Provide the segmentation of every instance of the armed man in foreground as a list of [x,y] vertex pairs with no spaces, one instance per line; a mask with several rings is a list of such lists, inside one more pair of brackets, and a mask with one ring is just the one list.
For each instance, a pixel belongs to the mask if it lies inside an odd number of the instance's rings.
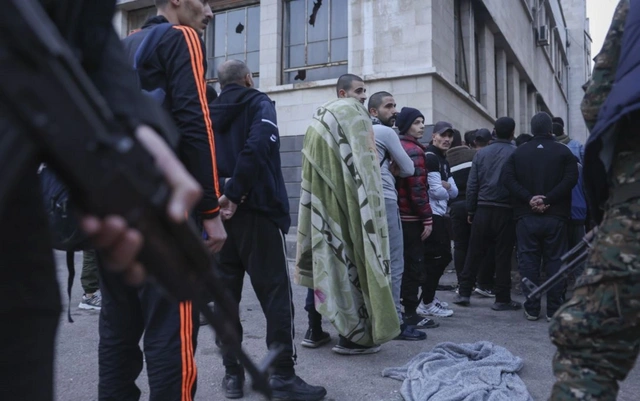
[[[49,231],[36,171],[44,156],[40,152],[25,160],[25,167],[12,166],[18,177],[6,193],[0,193],[0,321],[0,400],[52,401],[53,397],[53,375],[54,343],[60,312],[60,300]],[[47,36],[47,45],[54,44],[59,57],[71,54],[91,80],[104,102],[101,106],[109,110],[110,123],[137,138],[154,157],[159,168],[163,171],[172,191],[167,213],[173,221],[183,221],[201,194],[201,190],[156,132],[160,132],[168,140],[177,137],[175,129],[161,108],[141,94],[112,25],[112,17],[115,11],[115,1],[46,1],[17,0],[3,2],[3,20],[0,37],[3,73],[9,64],[7,58],[14,57],[13,63],[22,63],[31,59],[27,43],[34,42],[38,35],[14,37],[16,26],[4,25],[5,21],[23,21],[27,16],[38,21],[31,25],[20,24],[21,29],[42,32],[51,28],[54,35]],[[140,231],[129,228],[123,216],[108,216],[103,219],[85,216],[82,227],[92,239],[108,269],[122,274],[130,284],[140,284],[144,278],[144,271],[137,258],[143,243],[153,239],[142,236]],[[48,97],[43,87],[29,88],[27,83],[22,87],[37,96],[20,98],[7,97],[7,82],[4,78],[0,91],[0,153],[4,154],[5,140],[17,131],[26,148],[33,129],[28,121],[11,111],[22,107],[16,102],[35,103]],[[64,103],[59,106],[68,108],[68,114],[39,116],[60,122],[79,119],[75,105]],[[54,138],[63,138],[70,133],[56,131],[57,123],[38,127]],[[54,71],[42,71],[30,64],[33,82]],[[79,158],[96,151],[86,148],[70,157]],[[14,147],[9,150],[16,155],[23,151],[22,147]],[[13,178],[3,175],[0,180],[5,183]],[[41,11],[45,13],[25,13],[24,9]],[[61,174],[61,178],[66,181],[68,174]],[[32,51],[44,54],[42,48]],[[104,205],[106,209],[112,209],[113,205]],[[65,53],[69,47],[75,51]],[[49,149],[39,149],[45,154]],[[90,104],[84,104],[86,112]],[[18,47],[23,53],[14,51]]]
[[551,340],[558,347],[553,366],[557,381],[552,390],[551,401],[576,400],[607,401],[616,399],[619,387],[618,382],[624,380],[636,361],[640,347],[640,132],[640,42],[640,1],[621,0],[618,4],[601,52],[596,56],[593,74],[586,87],[586,93],[582,103],[582,111],[591,134],[586,146],[584,172],[586,190],[595,219],[599,225],[583,275],[578,278],[572,299],[560,308],[554,317],[550,329]]

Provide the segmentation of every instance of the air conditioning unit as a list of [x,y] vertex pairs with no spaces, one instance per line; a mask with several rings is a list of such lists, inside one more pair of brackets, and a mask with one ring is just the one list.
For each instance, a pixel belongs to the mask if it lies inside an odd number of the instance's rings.
[[538,27],[537,34],[537,42],[539,46],[548,46],[549,44],[549,32],[548,25],[543,25]]

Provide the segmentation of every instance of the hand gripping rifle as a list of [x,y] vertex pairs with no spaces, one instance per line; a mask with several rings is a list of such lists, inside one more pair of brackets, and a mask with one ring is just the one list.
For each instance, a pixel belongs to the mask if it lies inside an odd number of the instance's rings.
[[538,299],[561,281],[565,279],[577,268],[585,262],[592,247],[592,241],[597,231],[597,226],[585,235],[577,245],[561,257],[562,265],[561,269],[551,277],[546,280],[542,285],[538,286],[532,282],[527,277],[522,278],[522,283],[530,293],[525,297],[529,300]]
[[[133,136],[114,127],[114,117],[49,18],[36,0],[2,0],[3,11],[0,15],[0,142],[0,210],[4,207],[11,189],[35,157],[41,154],[64,180],[80,210],[99,216],[121,215],[145,237],[144,245],[138,257],[152,278],[175,300],[193,299],[228,350],[232,351],[252,378],[253,387],[267,397],[271,396],[267,370],[280,351],[272,348],[260,366],[256,366],[242,349],[237,328],[238,310],[231,305],[225,289],[214,277],[211,257],[192,223],[175,223],[168,218],[166,208],[171,191],[151,156]],[[214,313],[203,299],[213,299],[217,307]]]

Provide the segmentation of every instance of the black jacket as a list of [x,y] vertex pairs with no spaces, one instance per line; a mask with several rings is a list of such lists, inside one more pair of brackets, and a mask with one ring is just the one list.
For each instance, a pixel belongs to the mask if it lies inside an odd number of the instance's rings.
[[473,160],[467,184],[467,209],[469,214],[474,214],[478,206],[482,206],[511,207],[511,197],[509,192],[500,179],[504,164],[512,154],[516,148],[510,141],[506,140],[497,139],[487,146],[477,151]]
[[556,142],[552,136],[535,136],[532,140],[516,149],[504,165],[502,181],[511,194],[516,218],[528,215],[537,214],[531,210],[529,203],[533,196],[542,195],[546,197],[544,201],[549,207],[544,215],[554,216],[565,219],[569,219],[571,215],[571,198],[572,190],[578,179],[578,169],[575,157],[567,146]]
[[[203,42],[193,28],[176,25],[166,32],[158,44],[156,50],[143,65],[137,67],[141,88],[150,91],[159,88],[163,89],[166,95],[163,105],[173,118],[180,134],[178,153],[180,159],[191,175],[195,177],[203,189],[203,197],[196,208],[202,218],[209,218],[217,216],[219,212],[218,198],[221,192],[218,186],[212,124],[206,95],[205,72],[207,67]],[[149,19],[140,30],[124,39],[123,43],[132,67],[135,53],[152,26],[168,22],[164,16],[156,16]]]
[[277,125],[277,118],[274,104],[267,95],[255,89],[242,87],[236,84],[229,84],[223,88],[217,99],[213,102],[211,111],[214,124],[215,137],[219,176],[224,183],[224,193],[230,200],[239,205],[238,211],[245,209],[260,213],[274,221],[285,234],[290,226],[289,203],[281,168],[279,131]]

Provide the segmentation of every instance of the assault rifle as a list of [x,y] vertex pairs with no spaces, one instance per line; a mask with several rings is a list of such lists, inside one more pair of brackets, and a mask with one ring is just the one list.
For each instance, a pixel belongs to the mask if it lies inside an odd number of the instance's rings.
[[597,231],[596,227],[585,235],[577,245],[560,258],[563,264],[560,270],[546,281],[542,285],[538,286],[525,277],[522,279],[522,283],[530,293],[526,296],[528,300],[538,299],[561,281],[569,277],[571,273],[585,262],[589,252],[592,247],[592,241]]
[[[166,208],[170,194],[170,188],[155,165],[154,159],[130,133],[122,132],[105,102],[85,73],[55,26],[36,0],[8,0],[2,2],[3,11],[0,15],[0,139],[0,211],[4,206],[11,190],[26,169],[34,167],[29,161],[40,155],[63,178],[80,210],[99,216],[121,215],[144,236],[145,241],[138,258],[145,266],[149,274],[171,298],[178,300],[193,299],[227,349],[233,352],[252,379],[253,387],[267,397],[271,396],[267,370],[280,352],[272,348],[260,366],[256,366],[242,349],[238,331],[233,322],[237,321],[238,311],[230,303],[225,290],[212,272],[213,260],[192,223],[175,223],[168,218]],[[207,299],[213,299],[217,307],[214,313],[207,305]]]

